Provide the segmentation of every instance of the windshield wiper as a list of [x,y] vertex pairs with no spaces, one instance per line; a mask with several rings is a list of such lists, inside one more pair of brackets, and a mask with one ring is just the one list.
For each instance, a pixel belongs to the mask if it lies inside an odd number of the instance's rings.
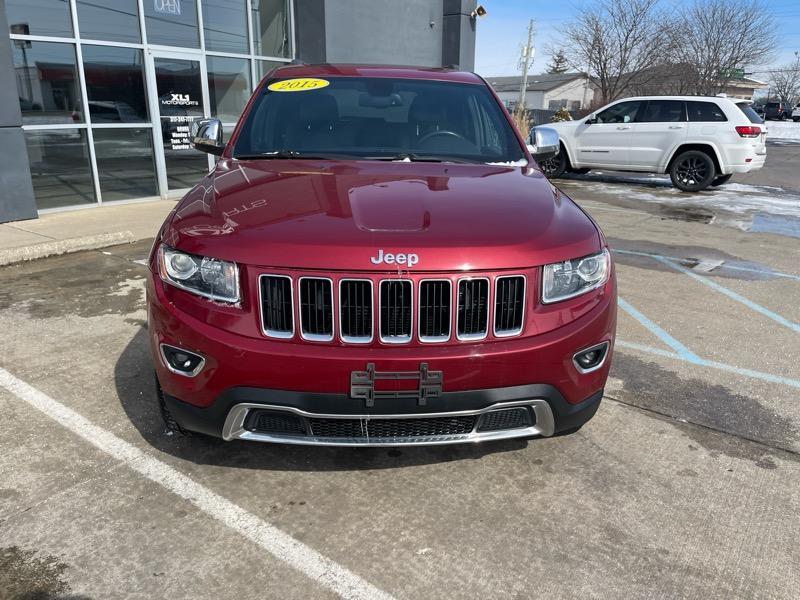
[[309,153],[293,150],[281,149],[283,150],[272,151],[260,153],[246,154],[237,155],[232,158],[243,160],[258,160],[281,159],[309,159],[313,160],[340,159],[352,159],[357,158],[352,155],[338,153]]
[[399,154],[388,156],[382,156],[364,157],[370,160],[399,161],[422,162],[446,162],[468,164],[482,163],[482,161],[473,159],[460,158],[448,156],[426,155],[422,155],[414,153],[397,153]]

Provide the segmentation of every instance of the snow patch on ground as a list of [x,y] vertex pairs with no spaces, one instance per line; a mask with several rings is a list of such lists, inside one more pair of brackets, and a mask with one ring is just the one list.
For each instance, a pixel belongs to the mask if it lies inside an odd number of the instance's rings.
[[117,290],[109,293],[112,296],[127,296],[132,293],[141,293],[143,299],[144,298],[145,290],[145,278],[132,278],[119,282]]
[[693,194],[684,193],[670,186],[663,189],[642,191],[627,186],[606,183],[598,185],[593,183],[593,192],[623,197],[629,200],[639,200],[647,202],[679,206],[684,208],[695,207],[715,209],[740,214],[759,212],[800,218],[800,195],[784,192],[781,188],[735,183]]
[[778,139],[782,140],[791,140],[800,143],[800,122],[787,121],[783,122],[779,121],[766,121],[767,133],[767,140],[774,140]]

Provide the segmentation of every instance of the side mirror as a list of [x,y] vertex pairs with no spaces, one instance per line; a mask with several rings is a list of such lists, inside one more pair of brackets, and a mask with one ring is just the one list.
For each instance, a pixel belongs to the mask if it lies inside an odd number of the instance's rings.
[[226,145],[222,142],[222,125],[220,120],[216,119],[201,119],[193,122],[191,126],[191,131],[190,135],[193,147],[198,150],[207,153],[215,155],[221,155]]
[[560,152],[560,143],[559,136],[556,130],[548,127],[536,127],[531,131],[528,141],[528,149],[535,160],[540,161],[554,157]]
[[590,115],[588,119],[585,122],[586,125],[590,125],[598,123],[596,115]]

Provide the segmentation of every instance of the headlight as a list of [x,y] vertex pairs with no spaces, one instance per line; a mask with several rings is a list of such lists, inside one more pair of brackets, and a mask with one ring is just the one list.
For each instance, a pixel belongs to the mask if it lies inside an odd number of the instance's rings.
[[602,286],[608,279],[610,271],[610,254],[606,248],[598,254],[554,264],[545,265],[543,272],[542,303],[552,303],[577,296]]
[[236,263],[189,254],[173,249],[163,244],[159,247],[158,256],[159,276],[164,282],[198,295],[217,301],[229,303],[238,303],[240,298],[239,290],[238,269]]

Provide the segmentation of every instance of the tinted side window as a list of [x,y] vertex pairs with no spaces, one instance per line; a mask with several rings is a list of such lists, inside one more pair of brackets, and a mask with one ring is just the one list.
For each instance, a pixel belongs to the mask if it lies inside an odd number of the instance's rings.
[[761,123],[765,122],[762,119],[750,105],[741,103],[736,106],[747,116],[751,123]]
[[718,106],[712,102],[688,101],[687,106],[689,121],[696,122],[722,122],[727,121],[726,116]]
[[686,121],[686,118],[683,101],[669,100],[651,100],[646,103],[643,109],[639,111],[638,122],[679,122]]
[[637,113],[642,103],[641,101],[629,101],[616,104],[597,114],[597,123],[626,123],[633,122],[636,118]]

